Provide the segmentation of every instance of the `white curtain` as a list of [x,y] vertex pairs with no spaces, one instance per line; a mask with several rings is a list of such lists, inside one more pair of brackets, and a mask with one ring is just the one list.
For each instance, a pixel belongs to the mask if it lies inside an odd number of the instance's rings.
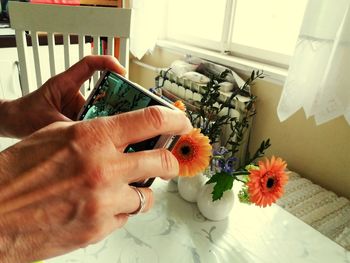
[[167,1],[161,0],[130,0],[130,6],[132,9],[132,20],[130,42],[130,50],[133,55],[139,59],[140,59],[149,51],[153,49],[159,36],[162,34],[162,30],[164,30],[164,26],[166,6]]
[[289,71],[278,107],[278,115],[281,121],[285,120],[301,108],[303,108],[307,117],[314,116],[317,124],[321,124],[340,116],[344,116],[350,126],[350,9],[350,0],[309,0],[298,41],[296,47],[294,55],[291,60]]

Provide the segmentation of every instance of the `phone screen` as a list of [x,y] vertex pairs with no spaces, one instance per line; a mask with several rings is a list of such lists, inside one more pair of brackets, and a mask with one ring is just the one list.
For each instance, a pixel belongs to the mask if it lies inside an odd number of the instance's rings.
[[[94,92],[90,98],[90,102],[86,106],[79,119],[82,120],[91,119],[104,116],[110,116],[143,108],[154,105],[161,105],[160,103],[137,88],[131,83],[111,72],[107,72],[100,84],[94,91]],[[134,144],[128,146],[125,150],[125,152],[133,152],[153,149],[160,136],[157,136],[150,139]]]

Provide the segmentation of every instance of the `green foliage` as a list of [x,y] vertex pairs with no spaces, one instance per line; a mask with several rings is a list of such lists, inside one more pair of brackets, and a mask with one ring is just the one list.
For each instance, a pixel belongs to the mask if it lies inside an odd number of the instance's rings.
[[254,163],[255,160],[263,156],[264,156],[266,150],[271,146],[270,139],[265,140],[267,141],[263,140],[260,146],[256,151],[254,155],[253,154],[252,158],[247,150],[246,165],[248,165]]
[[240,120],[235,118],[230,124],[231,132],[224,146],[231,151],[230,156],[234,156],[238,152],[239,148],[243,142],[245,134],[249,127],[250,121],[251,118],[256,115],[256,111],[254,105],[256,100],[256,96],[251,95],[248,91],[248,89],[253,83],[256,79],[260,79],[264,78],[263,71],[252,71],[251,75],[245,82],[243,86],[233,92],[230,97],[226,102],[225,106],[229,106],[228,101],[230,101],[239,94],[242,95],[249,96],[250,100],[246,103],[245,108],[245,112],[242,113],[242,117]]
[[218,107],[216,103],[218,102],[220,95],[220,87],[219,83],[225,80],[226,76],[231,72],[228,70],[226,70],[217,76],[214,75],[210,76],[210,80],[206,85],[204,94],[202,94],[202,98],[199,105],[199,109],[194,118],[192,113],[190,119],[194,126],[202,129],[202,133],[210,139],[211,143],[215,143],[219,141],[222,130],[225,125],[231,123],[234,119],[227,114],[222,116],[220,114],[224,108],[231,104],[233,97],[228,98],[222,105]]
[[[230,125],[232,131],[227,141],[224,145],[232,149],[232,155],[237,152],[242,142],[244,133],[249,128],[249,119],[256,114],[254,106],[256,99],[256,97],[250,94],[249,89],[250,85],[252,85],[255,80],[264,78],[262,71],[253,71],[242,87],[236,87],[228,98],[218,107],[217,103],[220,97],[220,87],[219,83],[225,81],[228,74],[232,74],[230,70],[226,70],[217,76],[213,75],[209,76],[210,80],[206,85],[204,94],[202,94],[202,98],[199,105],[199,110],[194,114],[190,112],[189,117],[193,125],[198,128],[201,128],[203,134],[209,137],[211,143],[215,143],[219,141],[223,129],[228,125]],[[245,105],[245,112],[242,118],[238,119],[229,115],[229,113],[223,115],[222,113],[225,108],[229,108],[234,105],[233,101],[236,99],[237,95],[241,95],[251,98]]]
[[238,199],[239,197],[240,202],[248,204],[252,204],[251,203],[248,191],[248,188],[245,184],[241,189],[238,194]]
[[206,184],[215,183],[212,194],[212,200],[214,201],[218,200],[222,198],[224,192],[228,190],[232,189],[234,178],[228,173],[224,172],[220,172],[213,175],[206,183]]
[[[249,88],[255,80],[264,78],[263,71],[253,71],[242,87],[235,88],[230,95],[219,107],[215,105],[220,95],[220,81],[223,81],[230,71],[225,71],[218,76],[211,76],[211,81],[206,85],[206,90],[201,101],[199,113],[192,121],[195,125],[199,119],[201,121],[197,127],[201,127],[204,134],[208,136],[212,143],[218,142],[223,129],[229,125],[231,129],[227,141],[222,144],[229,151],[219,158],[226,160],[229,158],[235,157],[245,139],[245,135],[249,128],[251,118],[256,115],[255,105],[256,97],[250,94]],[[253,164],[256,160],[264,155],[267,148],[271,146],[270,139],[262,142],[260,146],[252,156],[248,151],[243,161],[242,159],[239,166],[234,172],[221,171],[214,174],[207,182],[207,184],[215,183],[212,194],[212,200],[215,201],[221,199],[224,192],[231,189],[235,180],[241,181],[244,185],[239,194],[239,198],[245,203],[249,203],[249,197],[246,184],[249,179],[249,172],[245,168],[248,164]],[[233,101],[239,94],[251,98],[246,104],[240,118],[230,117],[229,114],[224,115],[220,114],[224,108],[229,108],[233,106]]]

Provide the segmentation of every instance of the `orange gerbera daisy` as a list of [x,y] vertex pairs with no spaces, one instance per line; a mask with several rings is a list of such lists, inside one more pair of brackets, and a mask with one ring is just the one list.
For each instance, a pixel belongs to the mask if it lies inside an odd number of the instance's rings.
[[177,159],[179,163],[179,176],[193,176],[200,172],[204,171],[208,167],[212,148],[210,144],[209,138],[200,133],[200,129],[194,128],[189,134],[183,135],[181,137],[173,149],[172,152]]
[[247,183],[249,196],[251,202],[255,203],[256,205],[266,207],[268,204],[269,206],[282,196],[284,192],[284,185],[288,182],[288,177],[285,171],[286,164],[281,158],[277,158],[277,159],[273,156],[270,162],[267,158],[265,163],[261,161],[259,163],[259,169],[251,169],[250,171],[249,182]]
[[186,111],[186,107],[184,103],[180,100],[178,100],[174,102],[173,105],[182,111],[186,112],[184,111]]

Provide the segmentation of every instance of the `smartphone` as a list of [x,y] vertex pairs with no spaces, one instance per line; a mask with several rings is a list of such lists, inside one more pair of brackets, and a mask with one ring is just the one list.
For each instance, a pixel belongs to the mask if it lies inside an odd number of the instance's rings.
[[[130,81],[118,74],[110,71],[105,71],[102,74],[83,107],[78,115],[78,120],[85,120],[105,116],[110,116],[144,108],[153,105],[161,105],[176,110],[178,109],[170,103],[137,84]],[[160,148],[165,148],[170,150],[174,147],[180,136],[176,135],[158,135],[158,136],[133,144],[127,146],[124,152],[127,153]],[[150,178],[143,182],[135,182],[130,185],[140,187],[149,187],[153,182],[155,178]]]

